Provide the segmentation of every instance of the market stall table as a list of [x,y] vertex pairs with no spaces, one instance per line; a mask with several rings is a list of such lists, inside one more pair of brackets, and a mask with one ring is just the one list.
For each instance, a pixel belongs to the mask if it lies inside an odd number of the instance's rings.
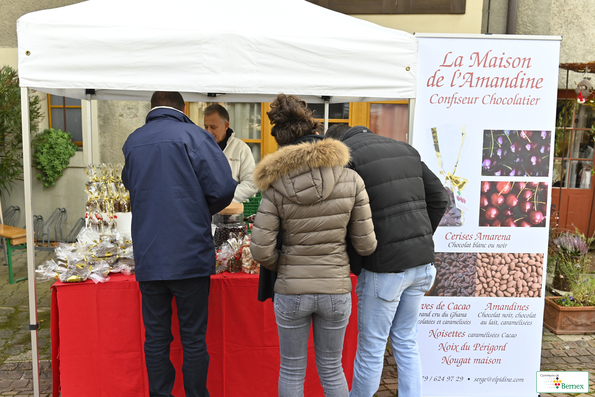
[[[149,395],[143,348],[144,334],[141,310],[141,297],[135,277],[115,273],[107,283],[95,284],[91,281],[69,284],[57,282],[52,286],[51,321],[53,385],[53,396],[71,397],[116,396],[121,397]],[[207,341],[210,360],[208,387],[212,397],[237,396],[276,396],[279,368],[279,344],[272,300],[262,303],[257,300],[258,276],[239,273],[223,273],[212,277],[209,307],[209,319]],[[355,290],[356,277],[352,275],[354,288],[352,292],[353,308],[344,343],[343,367],[350,386],[357,341],[357,310]],[[182,378],[182,355],[177,318],[174,311],[172,329],[175,339],[171,346],[171,356],[177,375],[173,394],[177,397],[184,396]],[[324,396],[316,369],[313,342],[310,334],[305,391],[305,396]]]

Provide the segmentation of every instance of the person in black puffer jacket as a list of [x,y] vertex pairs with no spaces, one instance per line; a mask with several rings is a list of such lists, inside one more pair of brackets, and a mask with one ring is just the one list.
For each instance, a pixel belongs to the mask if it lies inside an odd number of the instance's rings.
[[420,397],[422,384],[421,373],[421,363],[416,342],[417,330],[417,320],[423,295],[431,288],[435,278],[433,235],[447,206],[447,196],[441,181],[421,160],[419,153],[407,143],[376,135],[366,127],[358,126],[345,131],[341,139],[351,150],[352,160],[348,166],[360,174],[365,183],[369,196],[374,226],[378,242],[376,251],[370,256],[360,257],[350,249],[350,260],[353,272],[359,274],[356,289],[358,300],[358,323],[359,333],[351,397],[371,397],[378,389],[382,372],[384,353],[389,336],[399,371],[399,397]]

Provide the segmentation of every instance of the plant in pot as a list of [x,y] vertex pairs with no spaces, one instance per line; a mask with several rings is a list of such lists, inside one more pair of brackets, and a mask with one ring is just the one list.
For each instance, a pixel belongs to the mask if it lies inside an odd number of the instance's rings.
[[552,332],[556,334],[582,334],[595,333],[595,277],[589,276],[583,276],[577,281],[571,283],[571,291],[563,296],[548,296],[545,298],[544,319],[544,326]]
[[545,298],[544,319],[544,326],[556,334],[572,334],[595,333],[595,276],[586,274],[590,262],[587,252],[593,238],[587,238],[577,230],[563,233],[553,241],[557,245],[554,250],[555,264],[554,288],[556,288],[556,276],[563,290],[569,291],[560,296],[549,296]]
[[551,251],[555,266],[553,282],[553,288],[564,291],[571,291],[572,284],[577,282],[581,276],[590,267],[590,259],[587,255],[589,247],[594,238],[587,238],[577,229],[573,232],[565,232],[560,234],[557,238],[553,240],[554,247]]

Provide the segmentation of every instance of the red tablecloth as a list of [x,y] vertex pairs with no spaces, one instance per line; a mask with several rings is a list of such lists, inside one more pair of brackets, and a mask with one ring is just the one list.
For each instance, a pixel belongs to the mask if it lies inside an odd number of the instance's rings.
[[[51,322],[53,385],[53,395],[63,397],[126,396],[148,396],[148,384],[143,352],[144,332],[141,309],[141,297],[135,277],[116,274],[108,282],[97,285],[90,281],[70,284],[56,282],[52,288],[52,318]],[[256,396],[261,397],[277,395],[279,364],[278,337],[272,301],[262,303],[257,300],[258,276],[243,274],[223,273],[212,278],[209,306],[209,320],[207,334],[207,342],[210,359],[208,387],[212,397]],[[357,297],[352,291],[353,308],[346,335],[343,353],[343,366],[349,385],[351,384],[357,337]],[[171,348],[171,356],[177,375],[173,394],[177,397],[184,396],[181,370],[182,355],[177,318],[175,312],[172,328],[175,338]],[[311,333],[308,354],[308,366],[305,383],[305,396],[324,396],[317,373]],[[356,279],[352,274],[354,291]]]

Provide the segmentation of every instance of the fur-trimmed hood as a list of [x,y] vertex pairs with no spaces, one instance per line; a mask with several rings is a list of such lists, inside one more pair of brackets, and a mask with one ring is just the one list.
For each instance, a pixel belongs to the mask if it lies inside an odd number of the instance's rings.
[[252,178],[258,189],[263,191],[271,187],[292,200],[301,204],[305,204],[322,200],[329,194],[336,182],[339,175],[350,160],[349,148],[340,141],[332,139],[324,139],[311,142],[306,142],[295,145],[286,146],[264,157],[256,166]]

